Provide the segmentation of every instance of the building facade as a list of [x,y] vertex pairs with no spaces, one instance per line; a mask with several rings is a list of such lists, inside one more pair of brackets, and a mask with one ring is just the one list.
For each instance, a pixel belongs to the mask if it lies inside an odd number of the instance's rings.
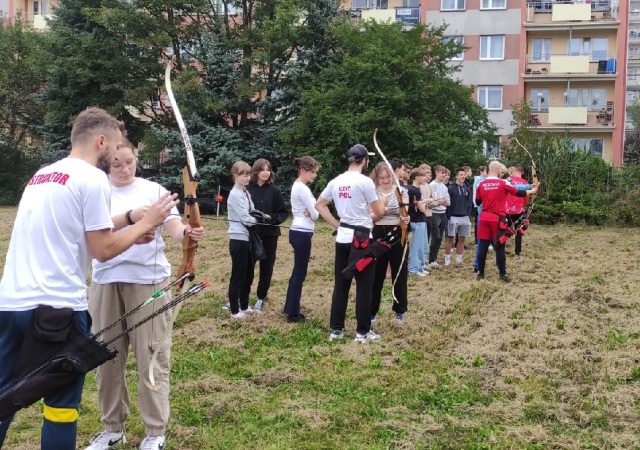
[[522,46],[520,96],[531,103],[531,120],[539,131],[568,132],[575,148],[586,148],[609,163],[620,166],[622,162],[625,128],[627,42],[628,4],[624,2],[618,4],[616,0],[596,0],[573,3],[547,0],[529,3],[522,12],[523,35]]

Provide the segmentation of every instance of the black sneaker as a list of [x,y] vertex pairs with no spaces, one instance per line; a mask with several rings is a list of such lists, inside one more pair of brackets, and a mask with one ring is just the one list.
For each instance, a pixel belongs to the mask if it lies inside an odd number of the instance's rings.
[[482,273],[478,272],[477,275],[477,280],[481,280],[484,279],[484,273]]
[[505,274],[500,276],[500,280],[506,283],[510,283],[511,281],[512,280],[508,277],[509,276]]
[[306,317],[302,314],[300,314],[296,316],[288,316],[287,321],[287,322],[292,323],[302,323],[306,321]]

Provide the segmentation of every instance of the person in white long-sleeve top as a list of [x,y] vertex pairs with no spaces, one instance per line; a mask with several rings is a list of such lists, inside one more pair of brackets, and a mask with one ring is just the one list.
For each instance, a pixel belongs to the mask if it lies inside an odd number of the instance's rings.
[[289,235],[289,241],[294,251],[294,266],[289,282],[284,309],[284,313],[288,316],[288,321],[296,323],[305,321],[305,316],[300,313],[300,306],[303,283],[306,277],[311,250],[311,243],[315,225],[314,221],[318,219],[319,214],[315,207],[316,200],[307,185],[316,179],[320,164],[313,158],[309,156],[294,159],[295,165],[298,171],[298,176],[293,185],[291,192],[291,204],[293,219]]

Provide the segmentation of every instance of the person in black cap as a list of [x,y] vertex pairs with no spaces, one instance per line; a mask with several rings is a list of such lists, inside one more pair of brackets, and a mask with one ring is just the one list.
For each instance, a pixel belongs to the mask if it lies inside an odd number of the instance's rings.
[[[368,168],[369,153],[363,145],[357,144],[350,148],[347,154],[349,167],[347,171],[330,181],[319,197],[315,206],[320,215],[337,230],[335,249],[335,282],[332,300],[330,324],[331,332],[329,340],[340,339],[344,337],[343,329],[352,277],[345,277],[342,272],[347,267],[350,254],[355,248],[367,246],[373,225],[371,213],[378,217],[383,215],[388,198],[387,196],[378,197],[373,181],[362,173]],[[356,309],[357,325],[356,342],[367,343],[381,340],[380,336],[372,330],[370,313],[375,264],[371,264],[356,274]],[[327,206],[333,201],[340,220],[336,219]]]

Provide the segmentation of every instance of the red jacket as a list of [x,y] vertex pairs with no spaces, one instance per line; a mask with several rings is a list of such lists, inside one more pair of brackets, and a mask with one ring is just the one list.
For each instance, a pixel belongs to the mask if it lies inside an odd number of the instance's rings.
[[[528,196],[524,197],[517,197],[513,195],[508,195],[506,202],[505,208],[507,214],[513,214],[511,215],[519,214],[525,211],[525,206],[528,201]],[[525,185],[529,184],[526,180],[520,177],[511,177],[511,184],[515,186],[518,185]]]

